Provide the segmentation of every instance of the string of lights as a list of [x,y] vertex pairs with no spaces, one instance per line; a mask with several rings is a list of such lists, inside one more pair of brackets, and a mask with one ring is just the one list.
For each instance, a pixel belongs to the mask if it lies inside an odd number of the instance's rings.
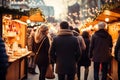
[[[72,21],[76,21],[84,24],[92,21],[95,20],[98,15],[102,12],[104,11],[102,10],[108,9],[112,9],[119,6],[120,4],[120,0],[97,0],[101,2],[97,5],[99,6],[93,6],[89,4],[91,3],[86,4],[85,3],[88,1],[84,1],[84,3],[86,5],[79,6],[81,7],[80,10],[78,10],[78,12],[74,12],[72,13],[68,12],[67,14],[63,13],[64,14],[60,14],[59,18],[62,19],[66,19],[64,18],[68,19],[67,18]],[[2,4],[3,2],[4,1],[10,1],[12,3],[24,4],[22,3],[26,4],[29,3],[29,6],[34,8],[38,6],[36,5],[44,5],[45,4],[43,0],[19,0],[21,1],[17,0],[18,1],[15,0],[2,0]],[[69,5],[67,3],[70,3],[70,0],[64,0],[64,2],[67,1],[66,6],[67,5]],[[73,2],[78,2],[80,5],[80,1],[82,0],[76,0]],[[45,16],[46,18],[51,16]],[[52,16],[52,18],[55,18],[55,16]],[[74,20],[73,18],[74,16]],[[79,14],[78,13],[79,11]]]

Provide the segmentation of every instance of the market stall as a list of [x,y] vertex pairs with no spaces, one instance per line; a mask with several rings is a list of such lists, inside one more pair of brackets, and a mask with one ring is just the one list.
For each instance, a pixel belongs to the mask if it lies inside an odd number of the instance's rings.
[[97,24],[102,21],[107,23],[107,25],[106,29],[110,34],[112,37],[113,42],[112,53],[111,52],[112,56],[111,63],[110,65],[111,69],[110,75],[108,77],[113,79],[111,80],[118,80],[118,75],[119,77],[118,72],[118,63],[115,58],[114,51],[117,39],[119,35],[118,36],[118,32],[120,29],[120,2],[115,2],[117,3],[107,3],[101,6],[101,10],[99,11],[98,12],[96,16],[93,16],[95,17],[91,20],[87,20],[85,24],[81,27],[80,28],[81,32],[85,30],[89,31],[90,34],[93,34],[98,28]]
[[12,20],[14,19],[12,19],[12,15],[3,15],[2,18],[3,16],[2,21],[3,21],[2,24],[3,22],[2,27],[2,38],[4,39],[6,47],[7,54],[9,57],[9,67],[8,67],[6,79],[9,80],[20,80],[26,78],[27,78],[27,57],[30,53],[31,52],[27,50],[26,43],[26,37],[27,25],[26,23],[21,21],[17,19]]
[[20,10],[10,9],[2,7],[0,7],[0,35],[3,39],[5,43],[6,47],[7,54],[9,57],[9,64],[6,77],[6,80],[20,80],[27,79],[28,69],[28,57],[31,52],[32,51],[28,51],[27,46],[27,41],[26,37],[27,31],[27,26],[28,26],[26,22],[28,20],[30,20],[34,22],[44,22],[45,20],[44,16],[43,16],[41,11],[39,10],[41,9],[33,9],[29,11],[24,12],[20,12]]
[[120,29],[120,3],[118,3],[115,5],[111,4],[109,7],[109,5],[102,7],[106,9],[102,9],[104,10],[97,16],[96,17],[94,21],[87,24],[85,25],[90,26],[90,25],[95,26],[98,22],[102,21],[106,22],[108,26],[107,27],[108,32],[109,32],[112,37],[113,41],[112,55],[113,57],[111,63],[111,76],[113,80],[118,80],[118,76],[120,75],[117,74],[118,68],[118,64],[114,57],[114,50],[115,46],[118,36],[118,32]]

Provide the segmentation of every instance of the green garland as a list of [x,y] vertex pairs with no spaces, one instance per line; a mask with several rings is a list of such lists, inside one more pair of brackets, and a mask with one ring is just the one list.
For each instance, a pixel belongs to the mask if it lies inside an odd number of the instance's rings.
[[110,10],[120,7],[120,2],[115,2],[117,3],[108,3],[107,5],[107,3],[103,5],[102,4],[101,11],[107,10]]
[[1,14],[9,14],[22,15],[26,15],[26,13],[25,12],[18,9],[10,9],[7,7],[2,7],[4,6],[0,7],[0,10]]
[[42,16],[45,20],[45,17],[42,12],[40,8],[30,8],[32,9],[25,11],[20,10],[22,9],[10,9],[7,7],[2,7],[4,6],[0,7],[0,14],[12,14],[14,18],[15,17],[16,19],[17,14],[19,19],[21,16],[30,16],[36,13],[37,12],[41,13],[40,14],[40,16]]
[[42,9],[36,8],[31,8],[31,9],[26,11],[22,11],[19,9],[10,9],[7,7],[2,7],[4,6],[0,7],[0,10],[1,14],[10,14],[21,15],[30,16],[36,13],[36,12],[40,12],[40,15],[43,16],[44,16],[41,10]]
[[93,19],[93,21],[103,12],[105,11],[103,10],[111,10],[117,8],[119,8],[120,6],[120,0],[119,2],[113,3],[109,3],[103,4],[101,8],[99,13],[97,14],[96,15]]
[[40,8],[31,8],[29,11],[29,16],[35,14],[37,12],[39,12],[41,16],[45,16],[42,14],[42,12]]

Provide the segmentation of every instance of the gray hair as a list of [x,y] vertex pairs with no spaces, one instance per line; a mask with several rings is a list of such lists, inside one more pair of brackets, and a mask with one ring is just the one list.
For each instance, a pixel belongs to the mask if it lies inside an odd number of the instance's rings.
[[98,29],[105,29],[105,28],[107,25],[107,23],[103,22],[99,22],[98,25]]

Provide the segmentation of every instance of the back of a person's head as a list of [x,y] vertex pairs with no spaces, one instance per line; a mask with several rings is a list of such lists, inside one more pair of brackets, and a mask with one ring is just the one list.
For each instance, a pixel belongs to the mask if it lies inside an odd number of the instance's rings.
[[105,29],[107,24],[104,22],[99,22],[98,25],[98,29]]
[[74,28],[73,30],[74,30],[79,33],[80,33],[80,32],[78,28]]
[[40,30],[41,32],[45,32],[48,31],[48,26],[46,25],[41,25]]
[[71,26],[69,26],[70,30],[73,30],[73,27]]
[[60,24],[60,28],[63,29],[69,29],[69,25],[67,21],[62,21]]
[[88,31],[83,31],[82,34],[83,38],[89,38],[89,36],[90,36]]
[[36,44],[37,43],[39,43],[41,39],[44,39],[42,38],[48,34],[48,26],[44,24],[40,26],[40,28],[39,26],[35,32],[35,36],[34,36]]

